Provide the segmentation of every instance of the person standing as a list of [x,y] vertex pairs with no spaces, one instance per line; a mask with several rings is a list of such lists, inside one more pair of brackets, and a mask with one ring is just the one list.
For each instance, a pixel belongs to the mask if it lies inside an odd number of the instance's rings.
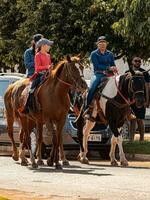
[[140,141],[143,141],[144,139],[145,127],[144,122],[146,110],[146,107],[149,107],[149,93],[150,81],[150,77],[148,73],[142,68],[141,67],[141,58],[136,56],[132,58],[132,66],[131,66],[134,71],[137,71],[144,72],[145,86],[146,105],[141,108],[137,108],[135,104],[131,105],[131,107],[136,117],[136,119],[131,120],[130,123],[130,132],[129,137],[130,141],[134,141],[134,137],[136,129],[136,124],[137,122],[139,132],[140,134]]
[[108,69],[114,72],[115,74],[117,71],[117,69],[115,65],[114,58],[114,57],[111,51],[107,50],[107,47],[108,43],[105,36],[100,36],[97,41],[97,49],[93,51],[92,52],[90,58],[91,56],[91,61],[93,65],[94,74],[91,80],[91,81],[87,98],[87,101],[85,107],[85,111],[83,115],[87,118],[91,117],[90,116],[90,105],[93,99],[93,97],[97,87],[101,82],[102,78],[106,77],[106,70],[108,70]]
[[26,70],[26,74],[27,78],[29,78],[34,74],[35,70],[35,65],[34,67],[35,63],[34,64],[35,49],[36,44],[42,37],[43,39],[43,35],[41,34],[36,34],[33,36],[32,45],[30,48],[26,49],[26,51],[24,53],[24,63]]

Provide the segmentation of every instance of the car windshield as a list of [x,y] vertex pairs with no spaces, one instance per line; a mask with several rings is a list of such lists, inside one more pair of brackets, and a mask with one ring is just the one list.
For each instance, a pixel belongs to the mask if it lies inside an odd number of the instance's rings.
[[3,97],[6,90],[9,84],[9,80],[0,80],[0,96]]

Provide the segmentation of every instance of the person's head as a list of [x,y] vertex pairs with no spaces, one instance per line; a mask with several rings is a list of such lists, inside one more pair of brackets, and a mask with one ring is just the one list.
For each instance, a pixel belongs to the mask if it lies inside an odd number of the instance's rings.
[[96,43],[98,48],[101,52],[105,52],[105,51],[107,47],[108,43],[105,36],[101,36],[99,37],[98,38],[97,43]]
[[36,34],[33,36],[33,40],[35,44],[42,38],[43,38],[43,35],[41,34]]
[[35,34],[32,39],[32,42],[33,54],[35,54],[35,47],[37,42],[42,38],[43,38],[43,35],[41,34]]
[[135,69],[139,69],[141,65],[141,58],[137,56],[134,56],[132,60],[132,64]]
[[51,47],[52,46],[54,42],[49,40],[45,38],[41,38],[37,43],[36,45],[37,51],[39,51],[48,52]]

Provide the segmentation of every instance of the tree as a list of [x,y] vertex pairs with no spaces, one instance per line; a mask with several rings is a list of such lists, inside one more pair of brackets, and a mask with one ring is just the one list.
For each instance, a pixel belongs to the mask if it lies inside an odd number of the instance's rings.
[[123,39],[123,49],[122,47],[123,52],[127,57],[130,60],[133,55],[138,55],[144,59],[145,60],[147,60],[150,56],[150,5],[150,1],[148,0],[127,0],[123,1],[119,0],[112,0],[113,4],[117,7],[116,13],[122,13],[122,17],[117,21],[112,26],[114,30],[117,35],[122,37]]

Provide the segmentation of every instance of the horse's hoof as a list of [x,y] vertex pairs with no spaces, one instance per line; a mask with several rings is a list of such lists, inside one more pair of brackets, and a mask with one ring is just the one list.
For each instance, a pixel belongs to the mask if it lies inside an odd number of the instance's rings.
[[54,161],[53,163],[52,159],[48,158],[47,161],[47,165],[49,166],[53,166],[54,165]]
[[80,161],[81,160],[80,153],[77,157],[77,160]]
[[28,166],[28,163],[24,160],[25,161],[21,161],[21,166]]
[[60,163],[57,163],[55,166],[56,169],[62,170],[63,169]]
[[83,158],[83,160],[81,157],[80,162],[83,164],[89,164],[89,160],[87,158]]
[[27,158],[24,158],[25,162],[28,163],[29,163]]
[[65,160],[62,162],[63,166],[69,166],[70,165],[68,160]]
[[15,155],[12,155],[12,157],[14,161],[18,161],[19,159],[19,157]]
[[114,166],[118,166],[118,164],[116,160],[112,160],[114,161],[111,161],[111,165]]
[[38,164],[36,163],[32,163],[32,168],[35,168],[33,169],[38,168]]
[[38,160],[37,163],[39,166],[44,165],[44,164],[43,160]]
[[126,161],[122,161],[120,162],[121,166],[125,167],[128,166],[128,162]]

